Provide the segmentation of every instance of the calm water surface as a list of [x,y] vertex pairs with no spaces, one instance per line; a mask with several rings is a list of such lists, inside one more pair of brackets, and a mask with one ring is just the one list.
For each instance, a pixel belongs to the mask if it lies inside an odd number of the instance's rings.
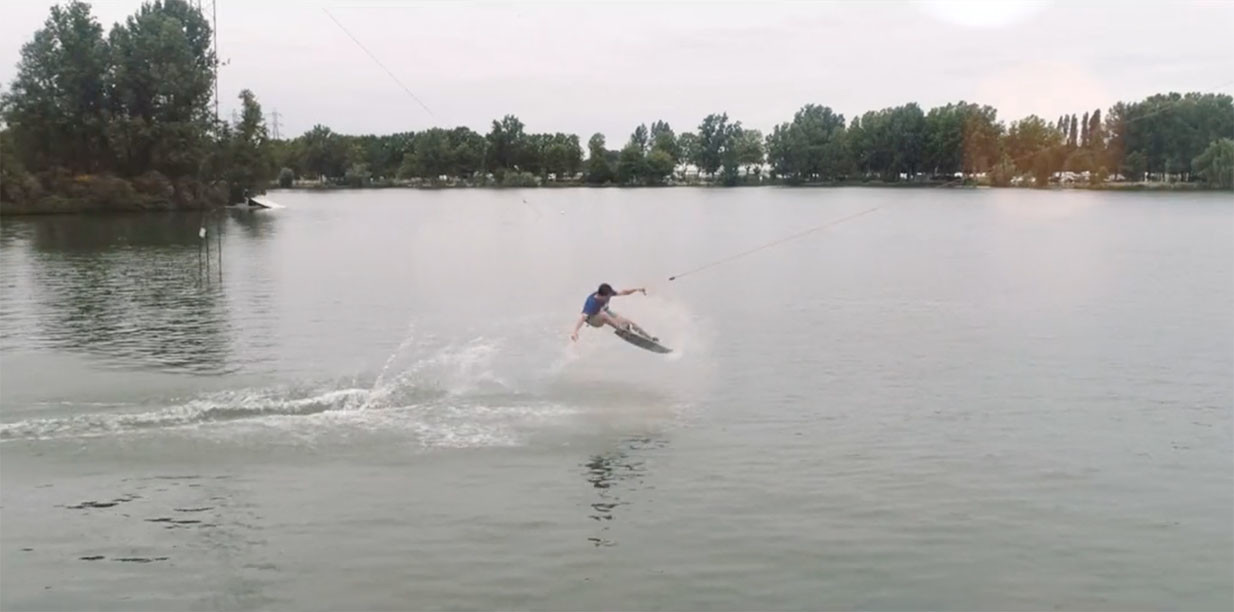
[[[1227,195],[860,189],[602,190],[274,193],[285,209],[212,217],[209,260],[200,251],[197,214],[4,219],[0,234],[0,607],[13,610],[566,609],[1231,609],[1234,605],[1234,200]],[[587,329],[575,346],[566,337],[586,294],[602,281],[650,290],[613,303],[677,350],[668,357],[645,352],[604,331]],[[672,282],[667,277],[817,224],[877,206],[875,214]]]

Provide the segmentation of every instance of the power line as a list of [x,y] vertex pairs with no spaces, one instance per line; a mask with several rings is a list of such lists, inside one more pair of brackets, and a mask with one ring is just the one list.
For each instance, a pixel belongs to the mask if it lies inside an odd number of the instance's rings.
[[679,274],[669,277],[668,281],[674,281],[684,276],[744,257],[755,253],[805,236],[818,231],[834,226],[879,210],[881,206],[870,209],[819,225],[807,229],[802,231],[753,248],[703,265]]
[[337,20],[324,6],[322,9],[339,28],[379,66],[415,101],[431,116],[435,118],[435,114],[404,84],[370,51]]

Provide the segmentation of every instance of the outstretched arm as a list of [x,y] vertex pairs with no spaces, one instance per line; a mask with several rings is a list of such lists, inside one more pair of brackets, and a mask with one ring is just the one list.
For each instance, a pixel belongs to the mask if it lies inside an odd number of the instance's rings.
[[646,294],[645,288],[635,288],[631,289],[628,289],[618,292],[617,295],[622,296],[630,295],[634,293],[641,293]]
[[573,328],[570,336],[572,341],[577,341],[578,336],[578,332],[581,327],[586,319],[586,314],[579,316]]

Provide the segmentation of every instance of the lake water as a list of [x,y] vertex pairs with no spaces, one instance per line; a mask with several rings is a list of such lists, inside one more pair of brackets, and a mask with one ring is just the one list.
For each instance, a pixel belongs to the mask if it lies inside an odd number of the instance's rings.
[[[234,211],[209,219],[210,259],[203,258],[197,214],[4,219],[0,239],[0,516],[0,607],[13,610],[780,609],[1231,609],[1234,605],[1234,201],[1228,194],[1127,194],[1014,190],[684,189],[630,190],[275,192],[284,210]],[[587,327],[576,345],[567,336],[586,294],[601,282],[649,290],[612,303],[675,350],[659,356]],[[670,276],[875,206],[874,213],[669,282]]]

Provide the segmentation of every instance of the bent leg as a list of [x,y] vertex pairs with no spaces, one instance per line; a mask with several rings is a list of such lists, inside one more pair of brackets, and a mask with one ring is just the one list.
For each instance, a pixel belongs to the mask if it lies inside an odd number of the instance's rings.
[[625,329],[625,323],[623,319],[617,315],[607,311],[602,311],[593,317],[603,324],[606,324],[616,329]]
[[611,311],[607,311],[600,314],[604,316],[607,323],[616,329],[627,330],[631,330],[656,341],[654,337],[632,321]]

